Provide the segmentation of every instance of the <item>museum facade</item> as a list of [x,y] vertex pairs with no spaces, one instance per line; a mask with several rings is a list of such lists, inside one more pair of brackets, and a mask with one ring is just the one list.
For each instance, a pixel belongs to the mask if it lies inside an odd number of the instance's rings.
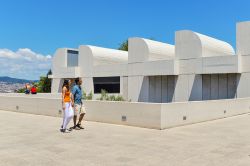
[[224,99],[250,97],[250,22],[239,22],[236,27],[236,50],[229,44],[223,41],[188,30],[183,30],[175,32],[175,45],[155,41],[137,37],[129,38],[128,43],[128,52],[117,50],[86,45],[80,45],[78,49],[66,48],[58,48],[53,58],[52,69],[52,93],[60,93],[62,84],[64,79],[73,79],[79,77],[83,79],[83,83],[82,87],[86,93],[93,92],[95,98],[100,95],[102,88],[109,93],[122,95],[125,100],[136,102],[143,102],[164,103],[190,101],[215,100]]

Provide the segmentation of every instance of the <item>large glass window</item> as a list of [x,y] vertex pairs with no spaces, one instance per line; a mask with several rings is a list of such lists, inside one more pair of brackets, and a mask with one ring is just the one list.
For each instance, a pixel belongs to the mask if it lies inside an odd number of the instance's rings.
[[70,67],[74,67],[78,66],[78,53],[79,55],[78,51],[72,50],[67,50],[67,66]]
[[101,93],[101,91],[102,89],[108,92],[109,93],[120,93],[120,77],[95,77],[93,78],[94,86],[94,93]]

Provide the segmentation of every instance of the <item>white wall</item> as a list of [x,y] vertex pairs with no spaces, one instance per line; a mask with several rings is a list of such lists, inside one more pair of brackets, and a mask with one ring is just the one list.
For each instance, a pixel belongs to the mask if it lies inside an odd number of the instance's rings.
[[175,89],[175,101],[178,102],[193,101],[197,101],[202,100],[202,79],[201,75],[191,74],[182,74],[184,75],[180,75],[177,77],[177,81]]
[[250,96],[250,73],[242,73],[242,75],[241,73],[239,77],[238,80],[239,78],[239,83],[237,89],[237,97],[241,98],[248,97]]
[[[199,122],[208,121],[223,118],[242,114],[250,112],[250,98],[243,98],[242,99],[238,99],[216,100],[206,101],[186,102],[180,103],[162,104],[162,124],[161,129],[169,128],[184,125],[191,124]],[[186,120],[183,119],[186,118]]]
[[60,116],[61,114],[61,100],[59,97],[53,98],[55,97],[50,97],[42,95],[41,96],[39,95],[36,97],[35,95],[17,96],[6,96],[1,94],[0,97],[0,108],[1,110],[12,111],[23,113],[28,113],[40,115],[55,116]]
[[[163,104],[159,103],[144,103],[122,102],[92,101],[85,101],[84,103],[87,111],[86,120],[93,121],[126,125],[158,129],[163,129],[206,121],[242,114],[250,112],[250,98],[243,98],[241,99],[213,100],[207,101],[186,102],[172,103],[167,103]],[[60,94],[52,95],[47,94],[27,95],[22,94],[18,95],[12,94],[0,94],[0,110],[11,111],[34,114],[52,116],[62,116],[61,111],[61,103]]]
[[[149,128],[160,129],[161,127],[161,105],[159,104],[140,103],[118,102],[93,101],[87,101],[89,102],[85,102],[85,103],[87,110],[87,115],[86,119],[92,121],[93,121],[118,124]],[[125,115],[126,119],[124,122],[122,119],[123,115],[124,117]]]
[[[126,102],[115,102],[93,101],[84,101],[87,111],[86,120],[93,121],[109,123],[128,125],[142,127],[160,129],[161,123],[161,104],[130,103]],[[0,94],[0,110],[11,111],[23,113],[27,113],[39,115],[43,115],[61,117],[62,115],[61,100],[59,95],[48,96],[43,94],[32,95],[28,95]],[[126,115],[126,119],[124,122],[121,118]]]
[[61,92],[62,88],[61,89],[63,82],[63,80],[59,78],[54,78],[53,80],[52,78],[51,91],[53,93],[57,93]]
[[237,23],[236,29],[237,27],[236,34],[236,38],[237,54],[240,55],[250,55],[250,21],[245,21],[247,22],[243,22]]
[[128,77],[126,76],[122,76],[124,77],[120,77],[120,93],[125,100],[128,100]]
[[226,56],[208,57],[203,57],[202,60],[202,74],[209,74],[226,73],[238,73],[241,71],[240,64],[240,57],[237,55],[233,55],[231,56]]
[[90,92],[94,93],[94,91],[93,78],[91,77],[83,77],[82,80],[83,81],[82,85],[83,91],[87,94],[92,93]]
[[[130,100],[134,102],[134,101],[138,101],[141,99],[139,98],[144,98],[143,95],[140,95],[141,89],[142,87],[146,87],[147,89],[147,85],[145,85],[145,84],[149,84],[146,82],[148,82],[147,77],[141,76],[132,76],[128,77],[128,100]],[[143,86],[143,81],[144,83],[144,84]]]
[[57,50],[54,56],[53,57],[52,67],[52,71],[56,70],[58,66],[59,67],[66,67],[67,65],[67,49],[65,48],[61,48],[57,49]]

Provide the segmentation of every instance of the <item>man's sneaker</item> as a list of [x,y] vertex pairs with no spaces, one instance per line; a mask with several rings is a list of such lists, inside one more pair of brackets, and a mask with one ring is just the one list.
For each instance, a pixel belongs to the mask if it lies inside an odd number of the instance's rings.
[[80,129],[77,125],[69,128],[72,130],[74,129],[75,130],[80,130]]
[[77,124],[76,127],[78,127],[79,129],[83,129],[85,128],[80,125],[82,124]]
[[68,129],[71,129],[72,130],[76,128],[76,126],[73,126]]

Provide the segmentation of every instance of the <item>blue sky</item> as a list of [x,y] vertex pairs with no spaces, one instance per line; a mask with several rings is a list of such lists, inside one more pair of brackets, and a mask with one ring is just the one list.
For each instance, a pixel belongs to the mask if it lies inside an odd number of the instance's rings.
[[[188,29],[220,39],[228,42],[235,47],[235,30],[236,22],[250,20],[249,0],[186,0],[122,0],[41,0],[27,0],[23,1],[17,0],[0,0],[0,66],[7,66],[8,58],[6,50],[17,57],[20,57],[19,52],[28,59],[24,52],[28,51],[31,67],[34,60],[36,66],[41,62],[41,68],[30,71],[29,63],[25,63],[26,67],[22,67],[22,63],[14,61],[9,66],[12,70],[18,63],[19,67],[12,71],[0,69],[0,75],[6,75],[21,78],[36,79],[41,75],[46,73],[47,68],[50,68],[50,55],[52,56],[57,48],[62,47],[77,47],[82,44],[87,44],[113,48],[117,48],[121,42],[125,40],[129,37],[136,37],[153,38],[156,40],[169,43],[174,44],[174,32],[178,30]],[[35,60],[37,56],[45,56],[45,59]]]

